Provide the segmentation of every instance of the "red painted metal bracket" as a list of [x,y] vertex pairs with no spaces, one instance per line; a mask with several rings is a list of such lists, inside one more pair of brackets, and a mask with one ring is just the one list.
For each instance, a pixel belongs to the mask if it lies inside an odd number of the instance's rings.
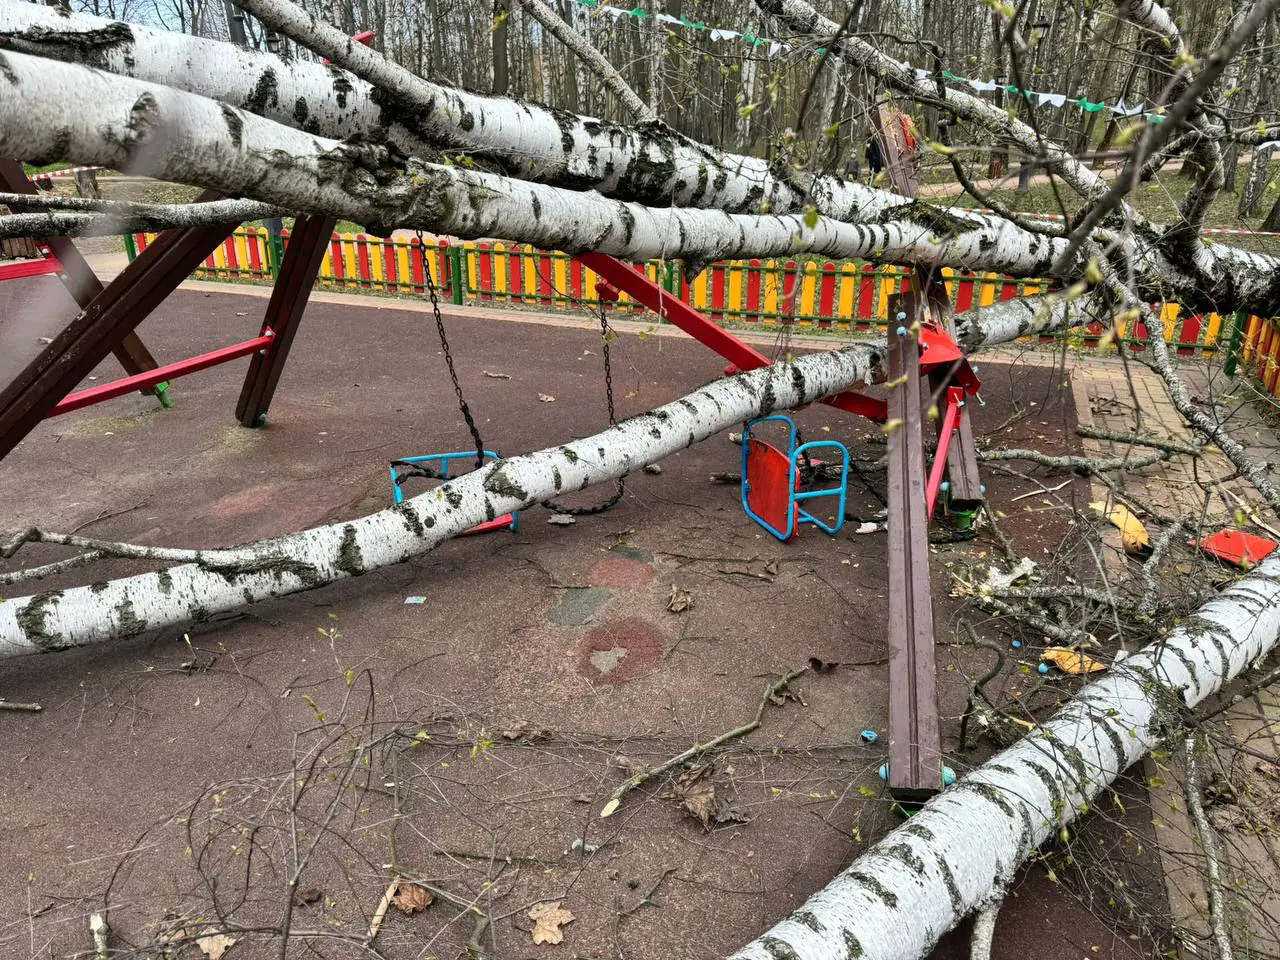
[[269,350],[274,340],[274,333],[269,330],[261,336],[173,363],[161,366],[146,372],[70,394],[57,404],[48,416],[58,416],[103,401],[218,365],[258,351]]
[[11,280],[57,273],[61,272],[61,263],[50,253],[46,253],[43,258],[20,261],[0,265],[0,282]]
[[926,490],[928,518],[932,518],[937,497],[948,462],[948,454],[954,433],[958,429],[961,411],[964,406],[965,392],[963,388],[952,386],[946,390],[947,401],[942,423],[938,435],[938,443]]
[[[740,339],[703,316],[691,307],[621,261],[611,256],[593,253],[580,256],[579,261],[593,271],[609,285],[626,293],[647,308],[724,357],[740,370],[752,370],[771,364],[767,357]],[[888,420],[888,407],[884,401],[849,391],[823,399],[823,403],[881,422]]]

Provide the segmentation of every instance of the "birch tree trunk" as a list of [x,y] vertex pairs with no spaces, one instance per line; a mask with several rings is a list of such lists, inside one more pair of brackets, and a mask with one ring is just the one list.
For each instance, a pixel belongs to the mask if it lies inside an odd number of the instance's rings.
[[498,461],[393,507],[365,517],[231,549],[206,551],[197,562],[95,585],[0,601],[0,657],[50,651],[134,635],[143,631],[204,620],[217,613],[323,585],[418,555],[482,522],[588,486],[621,477],[750,418],[805,404],[870,379],[884,355],[883,344],[861,344],[716,381],[685,397],[586,438],[555,447]]
[[[330,141],[173,89],[20,54],[6,54],[0,82],[20,95],[0,97],[0,155],[24,155],[34,163],[65,158],[212,188],[298,211],[332,215],[367,224],[376,232],[408,226],[469,239],[504,238],[576,254],[595,251],[631,260],[678,256],[695,263],[727,258],[794,255],[798,252],[1039,276],[1061,251],[1063,241],[1028,232],[998,217],[947,211],[903,200],[861,226],[799,215],[751,215],[675,207],[653,208],[451,166],[396,159],[384,145]],[[1280,296],[1264,256],[1215,247],[1218,257],[1241,257],[1237,307],[1259,313],[1280,312]],[[1171,276],[1134,245],[1133,260],[1161,278],[1160,294],[1177,289],[1192,304],[1204,295],[1190,276]],[[66,118],[57,128],[44,121],[49,115]]]
[[[629,128],[424,84],[439,108],[420,111],[414,123],[488,157],[501,156],[534,179],[590,187],[623,199],[636,198],[716,210],[622,208],[591,194],[562,191],[452,167],[417,165],[410,179],[367,139],[408,111],[387,114],[391,100],[341,73],[319,68],[325,80],[294,101],[294,122],[314,133],[336,129],[367,142],[338,146],[206,102],[199,111],[176,92],[40,60],[38,66],[14,53],[12,79],[0,76],[0,84],[22,85],[21,95],[0,103],[10,151],[131,168],[166,179],[209,185],[302,211],[329,212],[381,229],[416,225],[469,238],[504,237],[582,252],[593,249],[623,257],[682,256],[691,261],[803,252],[1043,277],[1062,248],[1061,242],[1024,230],[999,217],[937,207],[827,176],[778,178],[763,159],[724,154],[675,135],[660,125]],[[50,38],[49,26],[8,28],[45,8],[0,1],[0,36],[7,44],[82,57],[86,48],[125,71],[142,69],[179,85],[208,86],[230,102],[250,77],[256,77],[251,105],[277,114],[299,88],[283,80],[316,79],[296,64],[192,38],[154,35],[120,23],[94,41]],[[1099,238],[1131,261],[1144,296],[1178,300],[1191,309],[1280,313],[1280,260],[1218,244],[1176,267],[1143,229],[1116,238],[1102,230]],[[142,96],[187,138],[189,150],[177,155],[155,133],[154,121],[131,130],[134,102]],[[783,213],[809,204],[801,184],[810,183],[812,204],[832,217],[810,232],[793,217],[727,217],[724,211],[769,209]],[[98,127],[129,126],[126,142],[148,141],[147,150],[125,149],[98,134]],[[42,119],[66,115],[80,135],[65,145]],[[236,154],[240,177],[201,160],[195,149],[220,158]],[[351,58],[366,57],[401,75],[370,51],[341,39]],[[662,227],[664,240],[628,225],[637,216]],[[80,92],[100,89],[111,104]],[[306,33],[283,17],[284,32]],[[433,199],[434,190],[444,189],[448,204]]]
[[1178,723],[1179,711],[1197,705],[1274,648],[1280,638],[1280,558],[1272,557],[1201,608],[1172,633],[1111,668],[1103,678],[1088,685],[1052,719],[930,801],[922,811],[880,841],[786,919],[732,956],[731,960],[918,960],[938,939],[1010,879],[1027,856],[1085,810],[1120,773],[1146,754],[1161,738],[1165,725]]
[[[198,562],[89,587],[0,601],[0,658],[100,642],[153,629],[207,619],[215,613],[317,587],[423,553],[479,523],[571,491],[620,477],[754,416],[805,404],[856,385],[885,378],[883,342],[864,342],[714,382],[684,398],[621,423],[595,436],[495,463],[399,505],[364,518],[235,548],[202,551]],[[1074,303],[1035,298],[998,304],[956,316],[957,340],[971,350],[1098,319]]]

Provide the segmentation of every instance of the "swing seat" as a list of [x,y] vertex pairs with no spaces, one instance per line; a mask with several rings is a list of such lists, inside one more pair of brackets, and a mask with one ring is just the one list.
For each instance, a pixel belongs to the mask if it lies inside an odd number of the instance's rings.
[[[425,465],[445,481],[450,480],[450,467],[455,460],[473,460],[477,453],[468,451],[413,456],[391,461],[389,470],[393,485],[394,504],[404,503],[403,483],[409,479],[423,474],[413,472],[412,468],[417,465]],[[464,532],[464,536],[501,529],[517,530],[519,513],[509,513],[491,520],[486,521]],[[501,460],[500,453],[484,450],[485,459]],[[411,468],[408,472],[400,472],[403,467]]]
[[[794,422],[788,416],[772,415],[749,420],[744,424],[742,440],[741,501],[747,516],[784,543],[795,537],[800,524],[809,523],[832,535],[838,533],[844,522],[849,462],[848,448],[836,441],[813,441],[797,445],[798,434]],[[839,455],[841,470],[839,483],[833,487],[800,491],[800,466],[808,453],[820,449],[832,450]],[[783,424],[787,431],[787,446],[785,451],[753,435],[752,428],[767,421]],[[833,524],[825,522],[802,507],[800,502],[823,497],[838,497],[838,507]]]

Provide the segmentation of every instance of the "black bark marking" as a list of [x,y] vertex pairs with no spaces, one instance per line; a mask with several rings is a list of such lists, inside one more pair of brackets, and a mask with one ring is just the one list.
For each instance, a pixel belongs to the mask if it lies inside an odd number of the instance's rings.
[[791,946],[779,938],[770,935],[766,935],[760,938],[760,944],[774,960],[799,960],[799,956]]
[[300,126],[304,125],[308,119],[310,114],[308,105],[305,98],[300,96],[296,99],[293,112],[293,120]]
[[897,895],[873,875],[857,870],[848,872],[848,877],[873,894],[889,908],[895,908],[898,902]]
[[337,569],[354,576],[359,576],[365,572],[362,553],[357,540],[356,530],[353,524],[346,524],[343,530],[343,535],[335,565]]
[[[277,107],[279,102],[278,91],[278,82],[274,69],[268,67],[263,71],[249,96],[243,103],[243,108],[253,113],[262,114],[270,107]],[[305,111],[305,102],[302,107]]]
[[161,571],[157,576],[157,580],[160,591],[164,596],[169,596],[172,590],[173,583],[171,575],[166,571]]
[[790,919],[808,928],[816,933],[823,933],[825,928],[814,913],[808,910],[802,909],[796,911],[791,914]]
[[66,646],[59,635],[49,632],[46,625],[47,616],[58,603],[63,595],[62,591],[50,591],[36,596],[18,611],[15,618],[18,625],[28,640],[43,653],[60,649]]
[[137,616],[133,607],[132,601],[126,596],[115,608],[119,630],[119,635],[125,637],[134,636],[143,632],[147,627],[147,621]]
[[410,505],[406,503],[401,503],[396,507],[407,530],[416,537],[421,538],[424,534],[425,530],[422,522],[419,518],[415,509]]
[[134,36],[128,23],[114,22],[97,29],[88,30],[80,29],[60,30],[37,26],[0,35],[0,40],[11,39],[42,47],[57,48],[70,55],[70,61],[103,69],[108,66],[109,54],[117,47],[128,49],[133,44]]
[[507,476],[504,471],[507,462],[502,461],[491,471],[484,481],[483,488],[486,492],[501,496],[511,497],[523,502],[529,498],[526,490]]
[[234,109],[224,104],[220,104],[220,109],[232,143],[237,150],[241,147],[243,131],[243,120]]

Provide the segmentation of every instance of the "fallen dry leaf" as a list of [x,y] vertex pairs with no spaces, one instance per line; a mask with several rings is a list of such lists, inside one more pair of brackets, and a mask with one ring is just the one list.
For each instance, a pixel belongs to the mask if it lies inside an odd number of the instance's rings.
[[528,913],[529,918],[533,920],[535,924],[532,934],[533,944],[560,944],[563,940],[563,933],[561,927],[572,922],[575,918],[571,912],[561,908],[559,901],[536,904]]
[[550,402],[555,402],[555,397],[548,394],[543,394],[542,393],[538,394],[538,401],[549,403]]
[[236,943],[236,939],[227,935],[214,933],[202,936],[196,939],[196,945],[206,956],[210,960],[220,960],[226,951]]
[[392,902],[402,913],[410,915],[424,910],[432,903],[434,898],[425,888],[418,884],[409,882],[401,882]]
[[296,896],[296,900],[299,905],[309,905],[319,901],[323,896],[322,891],[314,888],[309,888],[299,892]]
[[671,589],[667,604],[667,610],[674,613],[679,613],[689,610],[694,604],[694,597],[689,591],[684,589],[673,583]]
[[493,372],[486,370],[482,370],[483,375],[489,378],[505,380],[510,380],[511,376],[507,374],[497,372]]
[[714,825],[730,822],[749,822],[749,817],[732,806],[715,783],[713,765],[703,764],[679,776],[673,792],[680,799],[682,807],[701,823],[706,830],[711,830]]
[[513,724],[510,728],[502,731],[502,738],[509,740],[516,740],[523,736],[528,729],[529,725],[528,721],[522,719]]
[[1074,674],[1081,674],[1101,671],[1106,669],[1106,664],[1096,660],[1080,652],[1063,647],[1049,647],[1041,655],[1041,659],[1047,662],[1052,663],[1065,673]]
[[1108,509],[1101,501],[1089,504],[1120,530],[1123,547],[1127,553],[1135,554],[1145,552],[1150,546],[1149,535],[1143,524],[1123,505],[1113,505]]

